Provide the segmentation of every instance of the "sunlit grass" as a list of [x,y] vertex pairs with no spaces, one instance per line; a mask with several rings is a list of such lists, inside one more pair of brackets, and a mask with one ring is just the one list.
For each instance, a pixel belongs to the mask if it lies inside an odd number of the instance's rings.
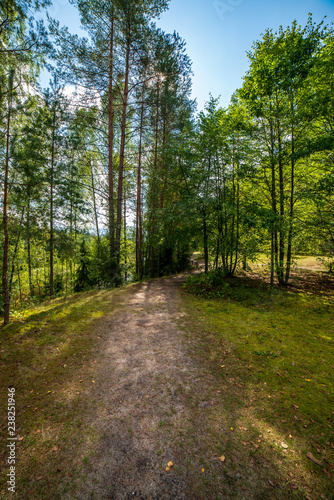
[[[333,381],[334,359],[334,317],[332,297],[262,287],[246,288],[240,281],[240,285],[222,287],[222,297],[209,300],[191,295],[183,295],[185,310],[191,315],[190,324],[198,324],[193,344],[197,354],[214,375],[217,387],[221,386],[222,407],[211,420],[211,433],[215,428],[215,422],[229,417],[237,430],[230,444],[230,451],[236,462],[247,455],[251,461],[254,454],[264,460],[276,475],[275,484],[283,488],[283,492],[273,489],[273,498],[307,498],[331,498],[333,480],[334,440],[334,392]],[[193,293],[196,286],[196,279],[191,278],[186,289]],[[323,465],[317,465],[306,456],[310,454]],[[211,435],[211,440],[219,440],[219,433]],[[238,428],[246,426],[247,432]],[[217,453],[225,451],[217,449]]]
[[[7,438],[6,408],[7,388],[12,385],[16,391],[16,422],[17,438],[16,489],[20,498],[60,498],[63,490],[75,491],[75,485],[71,477],[80,475],[81,455],[87,449],[92,438],[92,431],[85,428],[83,433],[83,417],[92,404],[88,395],[94,379],[96,348],[99,338],[99,319],[111,315],[121,302],[126,289],[114,291],[96,291],[79,294],[46,302],[35,308],[28,308],[11,317],[12,323],[0,330],[0,368],[3,389],[0,396],[1,414],[0,427],[2,440]],[[7,498],[6,477],[2,474],[0,486],[0,497]],[[7,472],[6,451],[1,457],[1,470]]]

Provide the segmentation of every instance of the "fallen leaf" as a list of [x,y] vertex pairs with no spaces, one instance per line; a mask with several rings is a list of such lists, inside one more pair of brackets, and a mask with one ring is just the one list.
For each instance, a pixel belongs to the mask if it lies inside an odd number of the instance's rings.
[[248,442],[242,441],[242,443],[245,447],[248,443]]
[[19,436],[18,441],[22,441],[24,438],[25,437],[20,437]]
[[39,429],[38,430],[33,433],[36,434],[37,434],[41,432]]
[[40,476],[36,478],[37,481],[41,480],[43,476]]
[[58,445],[55,445],[52,449],[51,451],[58,451],[59,448]]
[[226,459],[224,455],[223,454],[220,458],[219,456],[219,460],[222,462],[225,462]]

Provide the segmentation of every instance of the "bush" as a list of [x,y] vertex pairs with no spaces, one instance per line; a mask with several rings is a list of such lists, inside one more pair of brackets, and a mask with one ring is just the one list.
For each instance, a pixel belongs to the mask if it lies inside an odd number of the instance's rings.
[[221,269],[216,269],[206,274],[204,273],[188,277],[184,286],[184,288],[187,292],[192,293],[196,295],[209,298],[222,297],[227,296],[230,289],[230,284],[226,281],[224,273]]

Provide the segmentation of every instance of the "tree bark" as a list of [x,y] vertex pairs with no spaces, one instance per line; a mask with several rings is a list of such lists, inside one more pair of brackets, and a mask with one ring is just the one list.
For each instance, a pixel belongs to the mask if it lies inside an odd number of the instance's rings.
[[99,230],[98,219],[96,203],[95,187],[94,176],[93,167],[91,157],[90,159],[90,165],[91,175],[92,189],[93,201],[94,215],[96,230],[97,235],[98,251],[98,256],[100,259],[101,255],[101,246]]
[[113,147],[114,125],[114,108],[113,85],[114,54],[114,19],[112,15],[111,23],[110,42],[110,56],[109,77],[108,100],[108,180],[109,184],[108,188],[109,192],[108,200],[109,218],[109,237],[110,257],[112,261],[115,254],[115,230],[114,225],[115,221],[114,210],[114,181],[113,158]]
[[55,105],[54,103],[53,114],[52,139],[51,149],[50,184],[50,264],[50,276],[49,280],[50,288],[50,297],[52,300],[54,293],[54,169],[55,147],[55,142],[56,112]]
[[292,97],[291,102],[291,111],[292,115],[291,134],[291,179],[290,200],[289,221],[289,225],[287,247],[287,259],[286,266],[285,285],[287,285],[289,281],[290,275],[292,255],[292,246],[293,226],[294,204],[294,188],[295,166],[295,161],[294,157],[295,149],[295,144],[294,121],[294,103]]
[[155,156],[154,161],[153,184],[153,189],[152,212],[152,224],[151,235],[152,239],[151,250],[151,259],[150,257],[151,265],[151,278],[154,278],[155,274],[155,248],[154,244],[155,228],[155,221],[156,199],[156,187],[158,167],[158,151],[159,129],[159,104],[160,96],[159,92],[160,88],[160,82],[158,79],[157,92],[156,117],[155,143]]
[[[274,132],[273,130],[272,115],[269,119],[270,123],[270,142],[271,180],[271,188],[272,208],[274,219],[271,230],[272,234],[271,241],[271,274],[270,281],[271,287],[274,283],[275,262],[277,261],[278,252],[276,223],[277,213],[276,187],[275,170],[274,147]],[[272,113],[272,106],[270,102],[270,116]]]
[[142,253],[142,225],[141,202],[141,173],[142,151],[143,124],[144,116],[144,92],[145,88],[143,83],[142,96],[141,109],[140,126],[139,149],[138,161],[137,178],[137,192],[136,215],[136,273],[141,281],[143,276]]
[[129,70],[130,48],[131,43],[130,34],[130,26],[128,26],[127,39],[126,55],[125,70],[125,82],[123,98],[122,112],[121,135],[120,153],[119,166],[118,189],[117,204],[117,215],[116,238],[116,245],[117,259],[118,265],[120,258],[120,244],[122,221],[122,204],[123,190],[124,168],[125,145],[126,137],[127,108],[128,101],[129,83]]
[[204,210],[203,213],[203,236],[204,250],[205,270],[206,275],[208,272],[208,238],[207,231],[206,214]]
[[8,105],[6,146],[5,167],[4,189],[3,208],[3,217],[4,239],[3,269],[2,276],[2,281],[4,293],[4,325],[9,324],[10,308],[10,296],[8,282],[8,263],[9,241],[8,216],[8,199],[9,177],[10,144],[10,130],[12,106],[12,94],[14,71],[11,70],[9,78],[9,92]]
[[[15,269],[15,263],[18,247],[19,242],[21,234],[21,231],[20,231],[17,237],[17,239],[15,244],[14,255],[13,253],[11,272],[9,284],[9,293],[11,294],[12,283],[13,281]],[[23,207],[22,210],[20,225],[20,229],[21,228],[23,223],[25,207]]]
[[33,291],[32,275],[31,256],[31,247],[30,226],[30,201],[28,197],[27,208],[27,255],[28,267],[29,285],[30,297],[32,298],[34,294]]
[[285,242],[285,238],[284,217],[285,213],[284,204],[284,177],[283,170],[282,153],[281,134],[279,121],[277,119],[277,128],[278,148],[279,158],[278,156],[279,178],[279,198],[280,214],[279,237],[279,253],[277,273],[279,284],[282,285],[284,284],[284,272]]
[[127,229],[126,220],[126,193],[124,189],[124,266],[125,270],[124,277],[126,283],[128,278],[127,267],[127,237],[126,233]]

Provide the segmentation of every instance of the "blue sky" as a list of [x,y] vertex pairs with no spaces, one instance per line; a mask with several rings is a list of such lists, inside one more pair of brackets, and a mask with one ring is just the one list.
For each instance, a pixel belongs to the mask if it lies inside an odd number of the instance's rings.
[[[242,78],[248,67],[248,61],[246,53],[251,48],[253,41],[260,38],[261,34],[268,28],[276,29],[281,25],[286,28],[295,19],[303,26],[306,22],[309,11],[313,14],[314,21],[320,22],[326,14],[328,24],[334,22],[334,0],[175,0],[171,0],[169,10],[162,15],[156,24],[167,32],[177,31],[187,43],[187,52],[193,63],[193,98],[197,98],[198,110],[202,109],[211,92],[214,97],[221,95],[221,102],[223,106],[228,106],[230,98],[234,91],[242,85]],[[68,0],[54,0],[50,13],[74,32],[80,32],[79,18],[74,8],[69,4]]]

